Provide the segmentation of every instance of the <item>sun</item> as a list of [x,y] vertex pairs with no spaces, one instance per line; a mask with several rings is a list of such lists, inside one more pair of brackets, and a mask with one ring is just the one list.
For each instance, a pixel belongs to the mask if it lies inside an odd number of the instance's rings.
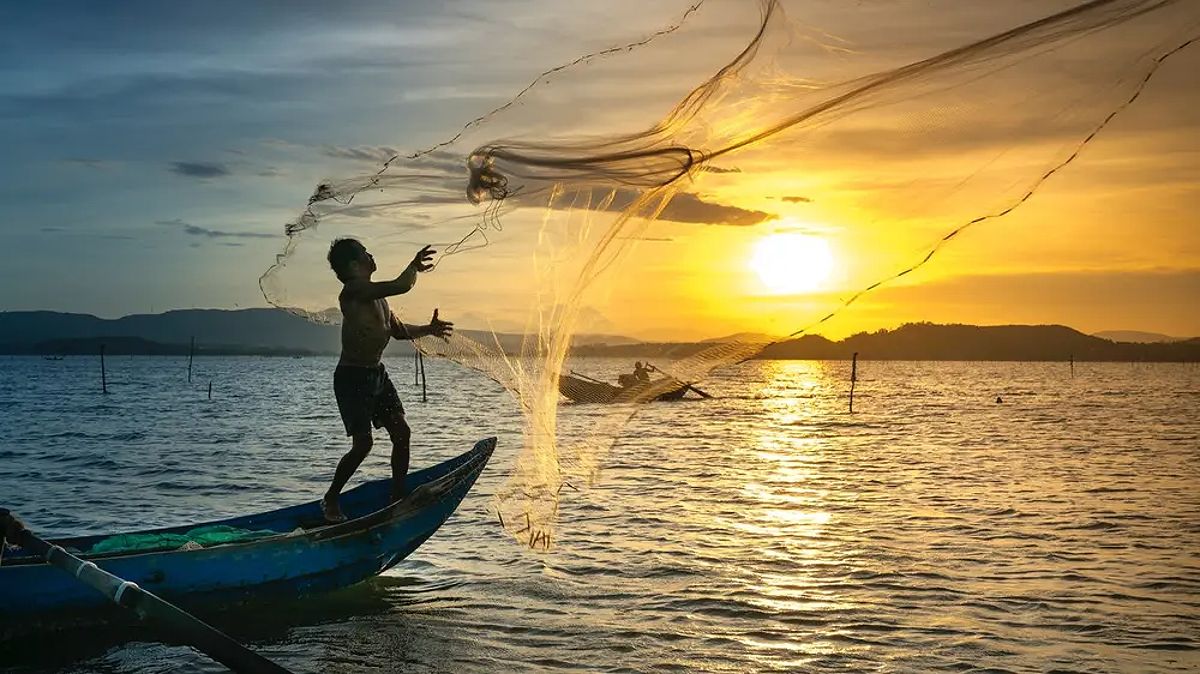
[[750,261],[750,266],[770,292],[777,294],[794,294],[814,291],[822,287],[833,271],[834,261],[830,247],[825,239],[809,235],[794,233],[779,233],[766,236],[759,240]]

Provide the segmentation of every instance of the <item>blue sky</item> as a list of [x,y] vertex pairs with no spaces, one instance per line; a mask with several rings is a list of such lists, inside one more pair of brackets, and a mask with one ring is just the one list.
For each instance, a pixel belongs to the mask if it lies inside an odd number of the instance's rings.
[[[403,141],[413,147],[436,140],[523,85],[536,70],[577,51],[631,34],[677,13],[673,6],[573,43],[545,44],[557,25],[591,20],[585,11],[543,20],[535,3],[407,2],[32,3],[18,8],[8,3],[0,12],[0,136],[7,160],[0,167],[0,199],[5,205],[0,233],[7,243],[0,273],[0,309],[49,308],[112,315],[189,306],[263,306],[256,280],[282,242],[282,225],[296,214],[319,179],[373,165],[380,145]],[[469,46],[488,34],[488,48],[508,51],[512,56],[481,71],[481,55]],[[541,37],[541,54],[512,49],[506,34],[521,42]]]

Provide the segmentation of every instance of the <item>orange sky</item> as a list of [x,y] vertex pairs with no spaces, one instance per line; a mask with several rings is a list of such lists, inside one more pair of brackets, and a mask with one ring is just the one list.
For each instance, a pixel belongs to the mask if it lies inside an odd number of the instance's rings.
[[[915,263],[952,228],[1014,203],[1042,173],[1067,156],[1100,121],[1128,97],[1141,70],[1123,71],[1122,54],[1137,52],[1128,35],[1113,34],[1050,63],[1065,70],[1044,73],[1025,63],[950,91],[887,105],[829,125],[777,138],[716,162],[725,172],[703,175],[686,189],[706,202],[772,214],[754,226],[659,221],[642,233],[626,259],[587,297],[594,316],[581,329],[663,339],[693,339],[740,332],[791,333],[829,313],[858,291]],[[915,321],[980,323],[1063,323],[1084,331],[1139,329],[1181,336],[1200,335],[1200,227],[1195,226],[1200,197],[1200,96],[1192,81],[1200,63],[1200,48],[1181,52],[1162,67],[1134,105],[1122,111],[1072,163],[1039,186],[1032,198],[1010,214],[969,228],[921,269],[858,300],[815,331],[833,337]],[[829,279],[813,292],[779,295],[765,289],[749,263],[758,240],[779,231],[799,231],[828,240],[836,265]],[[765,87],[750,106],[742,97],[708,115],[719,124],[752,126],[779,103]],[[772,73],[796,74],[790,52],[771,61]],[[907,54],[938,47],[934,39],[900,43]],[[852,73],[856,66],[834,63]],[[559,286],[570,286],[565,271]]]

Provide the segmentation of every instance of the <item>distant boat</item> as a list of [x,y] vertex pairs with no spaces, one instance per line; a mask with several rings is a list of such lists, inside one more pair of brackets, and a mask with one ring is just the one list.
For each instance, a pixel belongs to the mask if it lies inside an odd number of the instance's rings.
[[[257,537],[205,547],[175,544],[169,549],[88,553],[92,548],[113,535],[84,536],[50,541],[116,575],[184,607],[199,604],[223,605],[271,596],[290,598],[354,584],[387,570],[413,552],[450,517],[482,472],[495,448],[496,438],[487,438],[459,457],[407,475],[411,495],[400,503],[388,504],[391,479],[372,481],[344,493],[341,502],[349,521],[331,525],[324,523],[317,501],[263,513],[213,522],[124,534],[121,540],[157,538],[176,539],[199,527],[229,527]],[[0,634],[22,632],[67,622],[105,621],[121,610],[106,597],[28,552],[8,550],[0,563]],[[101,548],[112,549],[111,541]]]
[[625,386],[617,386],[575,373],[567,375],[561,375],[559,379],[559,389],[563,396],[580,403],[623,403],[649,401],[670,401],[682,399],[690,387],[686,384],[674,379],[664,377],[656,380]]
[[64,357],[60,355],[44,355],[43,358],[44,360],[53,361],[60,361],[64,359]]

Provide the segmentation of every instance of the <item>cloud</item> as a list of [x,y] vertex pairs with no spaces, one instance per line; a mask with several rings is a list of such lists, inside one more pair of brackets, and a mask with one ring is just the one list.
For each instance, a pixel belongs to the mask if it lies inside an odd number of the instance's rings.
[[[740,207],[709,202],[692,193],[678,193],[667,205],[657,219],[685,223],[742,226],[750,226],[778,217],[773,214],[761,211],[744,209]],[[605,210],[612,212],[621,212],[633,203],[639,195],[638,191],[619,189]],[[555,199],[555,207],[566,210],[572,199]]]
[[210,238],[266,238],[270,239],[277,238],[274,234],[255,232],[236,232],[208,229],[191,224],[179,218],[168,220],[159,220],[154,223],[161,226],[181,228],[184,233],[191,236]]
[[779,198],[784,202],[793,203],[811,203],[812,199],[808,197],[802,196],[784,196]]
[[445,173],[449,179],[460,180],[467,175],[465,156],[444,150],[437,150],[424,154],[417,160],[406,159],[407,155],[413,154],[414,150],[401,150],[392,146],[383,145],[373,146],[369,145],[347,146],[321,145],[320,152],[325,156],[333,158],[382,164],[394,158],[399,158],[392,168],[405,166],[426,172],[431,171],[439,171]]
[[382,163],[401,154],[400,150],[389,146],[359,146],[347,147],[327,145],[321,147],[321,153],[325,156],[333,158]]
[[270,239],[277,238],[276,235],[258,232],[232,232],[208,229],[193,225],[188,224],[183,227],[184,233],[194,236],[201,236],[211,238],[265,238]]
[[97,170],[107,170],[115,168],[119,166],[119,162],[93,158],[68,158],[61,161],[69,165]]
[[223,164],[217,163],[193,162],[178,162],[171,162],[169,170],[178,175],[203,179],[226,176],[230,174],[230,170]]
[[710,165],[703,165],[700,170],[705,172],[721,174],[734,173],[742,173],[741,169],[735,167],[727,168]]

